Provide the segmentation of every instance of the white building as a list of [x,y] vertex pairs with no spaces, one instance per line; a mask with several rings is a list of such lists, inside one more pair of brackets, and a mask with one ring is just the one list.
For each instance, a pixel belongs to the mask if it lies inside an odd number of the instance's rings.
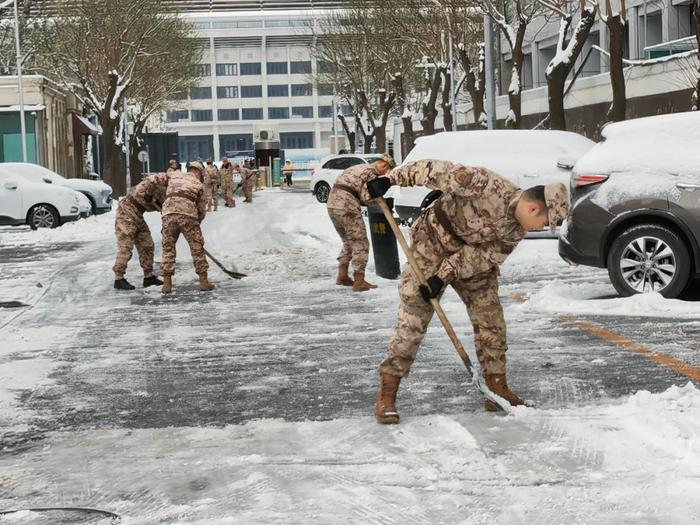
[[[180,156],[184,159],[231,156],[236,152],[253,150],[254,131],[263,129],[278,132],[281,149],[329,149],[334,113],[332,88],[312,82],[317,66],[311,55],[314,21],[319,14],[312,1],[284,2],[263,2],[218,2],[214,8],[197,9],[198,2],[182,2],[186,15],[195,25],[198,31],[197,37],[205,41],[206,49],[200,69],[201,80],[200,87],[192,90],[179,108],[164,115],[160,131],[178,131]],[[342,2],[315,2],[326,7],[340,6]],[[282,4],[295,10],[274,9]]]

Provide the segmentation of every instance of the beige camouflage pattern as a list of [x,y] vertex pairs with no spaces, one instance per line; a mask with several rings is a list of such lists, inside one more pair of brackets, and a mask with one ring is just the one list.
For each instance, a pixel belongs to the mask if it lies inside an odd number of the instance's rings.
[[216,212],[218,208],[218,198],[217,194],[220,183],[220,175],[217,167],[213,165],[207,165],[205,169],[204,178],[204,184],[207,195],[207,211],[209,211],[213,208]]
[[544,189],[545,199],[548,211],[548,218],[550,231],[554,233],[558,224],[559,226],[569,214],[569,205],[567,188],[563,183],[547,184]]
[[233,179],[234,167],[229,163],[225,163],[227,164],[223,164],[219,172],[220,176],[221,191],[223,195],[226,200],[233,198]]
[[184,236],[189,244],[195,269],[198,274],[208,271],[208,265],[204,251],[204,243],[200,225],[206,214],[207,202],[203,184],[197,178],[193,172],[181,173],[176,172],[168,174],[169,180],[164,204],[162,210],[163,225],[162,230],[163,249],[161,271],[163,275],[172,275],[174,271],[176,254],[176,243],[180,233]]
[[[369,243],[363,218],[361,212],[361,206],[371,200],[366,187],[367,182],[374,179],[379,175],[373,165],[363,164],[348,168],[337,179],[327,201],[327,209],[332,222],[343,243],[340,253],[337,260],[342,264],[351,262],[354,272],[364,272],[367,264],[369,253]],[[343,189],[342,185],[351,190]]]
[[168,183],[166,196],[162,211],[163,216],[174,214],[184,215],[195,218],[200,223],[206,215],[206,197],[203,184],[197,178],[193,172],[172,172],[168,174]]
[[207,272],[209,267],[204,251],[204,241],[199,222],[191,216],[179,214],[171,214],[163,216],[162,227],[163,249],[161,268],[162,275],[173,275],[174,273],[176,258],[176,244],[180,234],[184,236],[189,245],[195,270],[198,275]]
[[[342,173],[335,181],[334,186],[331,190],[327,203],[327,208],[344,209],[348,210],[353,209],[360,210],[362,205],[367,205],[371,198],[366,187],[366,183],[380,176],[372,164],[361,164],[349,168]],[[337,185],[350,187],[355,195],[345,190],[336,187]]]
[[368,261],[369,249],[369,242],[367,236],[365,224],[360,211],[358,210],[349,210],[334,208],[328,208],[328,213],[332,222],[342,241],[342,247],[339,255],[337,259],[340,264],[352,264],[353,271],[358,272],[364,272]]
[[134,246],[136,248],[145,278],[153,276],[154,243],[149,229],[143,217],[144,212],[159,210],[164,202],[167,188],[168,178],[167,174],[156,174],[148,177],[132,188],[124,198],[120,199],[117,207],[115,223],[115,232],[117,240],[117,252],[113,270],[117,280],[122,279],[125,275],[128,263],[131,258]]
[[245,198],[245,202],[252,202],[253,191],[255,187],[258,174],[260,170],[253,170],[246,168],[240,168],[241,180],[242,187],[244,194]]
[[[443,195],[417,219],[411,229],[413,253],[426,278],[436,274],[447,284],[453,287],[465,304],[474,329],[476,352],[483,372],[487,374],[506,373],[506,328],[498,293],[498,268],[526,234],[514,216],[515,206],[522,192],[507,180],[484,168],[455,165],[448,162],[426,160],[407,164],[388,173],[392,183],[402,186],[422,185],[443,191]],[[386,355],[379,368],[380,373],[401,376],[408,374],[433,313],[432,306],[423,300],[418,290],[418,284],[409,266],[405,264],[399,284],[400,306],[393,335]]]

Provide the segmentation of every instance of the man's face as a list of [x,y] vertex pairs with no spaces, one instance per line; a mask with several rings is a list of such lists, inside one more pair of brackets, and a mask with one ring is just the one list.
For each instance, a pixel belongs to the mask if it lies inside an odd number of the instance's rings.
[[516,214],[516,217],[522,228],[526,231],[532,231],[541,230],[548,226],[548,214],[547,209],[538,203],[526,201],[522,201],[518,203],[520,208]]
[[390,168],[389,164],[385,161],[381,160],[377,160],[374,164],[377,171],[380,175],[385,175],[390,169]]

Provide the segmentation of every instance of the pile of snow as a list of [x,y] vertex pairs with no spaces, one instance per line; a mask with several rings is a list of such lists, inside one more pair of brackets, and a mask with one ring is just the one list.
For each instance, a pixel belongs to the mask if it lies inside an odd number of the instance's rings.
[[47,229],[31,230],[27,228],[0,228],[0,245],[23,245],[95,241],[109,238],[114,240],[114,218],[116,206],[115,203],[113,211],[105,214],[91,217],[73,222],[66,223],[56,229]]

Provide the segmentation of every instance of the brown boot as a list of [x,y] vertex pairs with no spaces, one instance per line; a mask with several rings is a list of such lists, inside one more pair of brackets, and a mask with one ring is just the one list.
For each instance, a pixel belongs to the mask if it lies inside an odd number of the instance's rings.
[[[513,406],[525,405],[524,401],[512,392],[508,387],[505,374],[484,374],[485,383],[492,392],[508,401]],[[500,406],[489,400],[485,400],[484,405],[485,410],[493,412],[501,410]]]
[[341,263],[338,268],[338,272],[336,280],[337,285],[349,286],[353,286],[354,282],[349,276],[348,271],[349,267],[349,263]]
[[359,292],[366,291],[377,288],[377,285],[372,284],[366,281],[364,277],[365,273],[363,272],[354,272],[353,278],[354,282],[353,287],[353,291]]
[[375,409],[375,416],[378,422],[382,424],[397,424],[399,421],[399,415],[395,405],[400,381],[401,377],[383,374],[380,377],[380,382],[377,394]]
[[172,275],[163,275],[163,282],[162,293],[167,294],[171,293],[172,291]]
[[200,286],[200,290],[203,291],[211,291],[215,289],[215,285],[208,281],[208,277],[207,272],[202,272],[204,273],[199,274]]

